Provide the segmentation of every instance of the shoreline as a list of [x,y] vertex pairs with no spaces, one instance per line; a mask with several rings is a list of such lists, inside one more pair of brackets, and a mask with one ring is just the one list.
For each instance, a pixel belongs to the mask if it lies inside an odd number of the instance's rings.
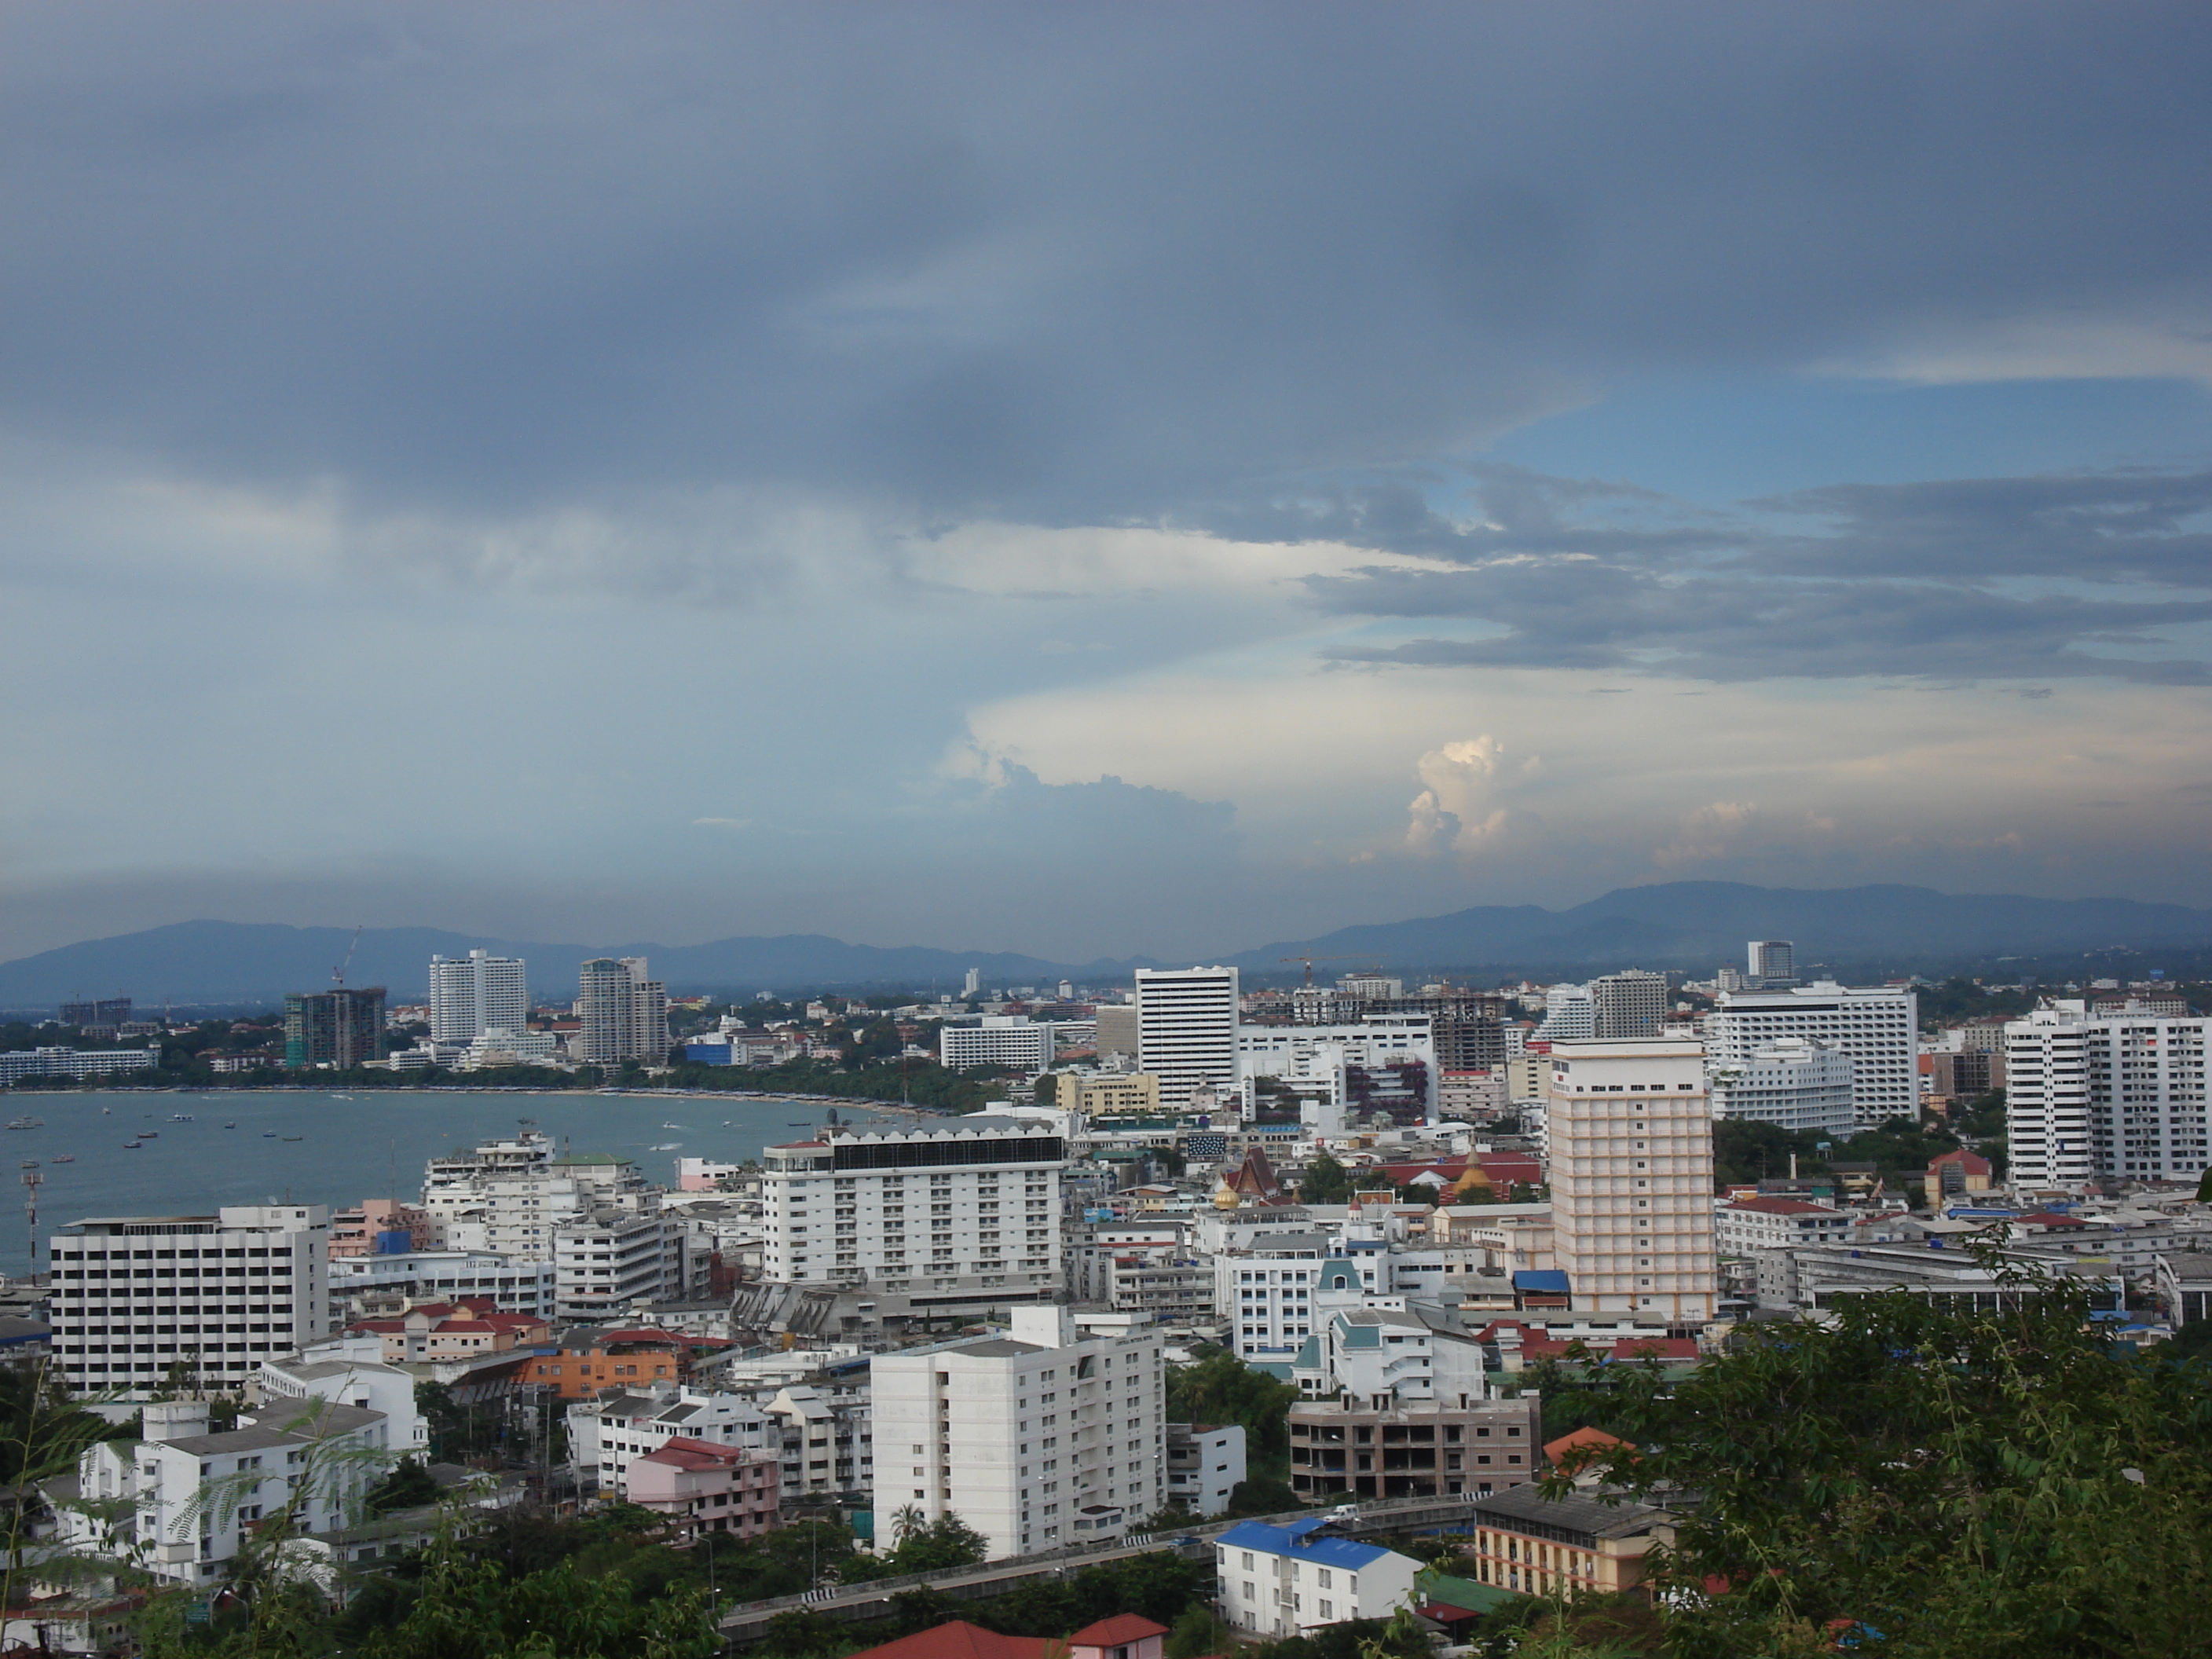
[[[678,1099],[793,1102],[853,1108],[866,1114],[936,1117],[947,1115],[904,1103],[872,1101],[864,1097],[813,1095],[784,1091],[665,1089],[534,1089],[498,1085],[357,1085],[365,1096],[445,1094],[576,1099],[615,1097],[664,1101]],[[30,1089],[19,1085],[0,1091],[0,1101],[20,1098],[68,1098],[95,1094],[210,1097],[291,1094],[331,1095],[342,1092],[328,1085],[285,1084],[235,1087],[174,1085],[79,1089]]]

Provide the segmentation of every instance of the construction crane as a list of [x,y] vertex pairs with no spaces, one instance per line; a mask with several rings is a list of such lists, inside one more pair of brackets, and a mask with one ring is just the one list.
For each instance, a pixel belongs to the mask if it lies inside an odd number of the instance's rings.
[[[1296,962],[1304,963],[1304,987],[1310,989],[1314,985],[1313,964],[1317,962],[1365,962],[1370,959],[1364,956],[1310,956],[1295,955],[1281,957],[1279,960],[1285,963]],[[1379,964],[1370,971],[1380,972]]]
[[343,958],[333,969],[333,986],[343,989],[345,982],[345,975],[360,939],[365,925],[357,927]]

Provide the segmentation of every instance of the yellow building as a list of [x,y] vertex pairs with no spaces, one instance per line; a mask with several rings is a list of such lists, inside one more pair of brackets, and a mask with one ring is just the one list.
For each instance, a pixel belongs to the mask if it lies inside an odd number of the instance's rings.
[[1672,1516],[1663,1510],[1628,1502],[1612,1506],[1581,1492],[1548,1498],[1532,1484],[1481,1497],[1473,1507],[1478,1582],[1522,1594],[1609,1594],[1634,1589],[1644,1582],[1651,1550],[1671,1536]]
[[[1150,1118],[1160,1115],[1158,1079],[1153,1074],[1141,1073],[1127,1074],[1101,1073],[1061,1078],[1056,1102],[1063,1106],[1071,1104],[1091,1119],[1125,1117]],[[1072,1102],[1065,1097],[1071,1083],[1075,1095]]]

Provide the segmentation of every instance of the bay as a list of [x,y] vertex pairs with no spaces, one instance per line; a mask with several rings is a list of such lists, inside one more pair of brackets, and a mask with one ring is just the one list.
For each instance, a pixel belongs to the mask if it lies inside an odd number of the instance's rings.
[[[287,1201],[350,1206],[368,1197],[418,1200],[428,1159],[517,1130],[526,1118],[567,1149],[633,1158],[648,1179],[673,1188],[679,1157],[749,1159],[769,1144],[799,1139],[825,1120],[828,1103],[680,1095],[392,1091],[37,1091],[21,1087],[0,1094],[0,1114],[44,1120],[42,1127],[0,1133],[0,1157],[39,1164],[37,1249],[20,1206],[11,1220],[0,1196],[0,1270],[15,1276],[45,1265],[45,1238],[63,1225],[91,1216],[208,1213],[222,1205]],[[858,1103],[836,1106],[842,1121],[873,1121]],[[152,1131],[135,1152],[125,1142]]]

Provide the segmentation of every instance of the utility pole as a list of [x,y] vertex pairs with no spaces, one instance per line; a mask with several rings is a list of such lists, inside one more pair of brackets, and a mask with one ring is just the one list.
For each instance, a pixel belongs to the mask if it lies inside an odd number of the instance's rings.
[[40,1256],[37,1216],[37,1199],[39,1188],[42,1184],[43,1176],[37,1169],[24,1170],[21,1178],[26,1191],[25,1206],[29,1247],[29,1258],[32,1274],[37,1273]]

